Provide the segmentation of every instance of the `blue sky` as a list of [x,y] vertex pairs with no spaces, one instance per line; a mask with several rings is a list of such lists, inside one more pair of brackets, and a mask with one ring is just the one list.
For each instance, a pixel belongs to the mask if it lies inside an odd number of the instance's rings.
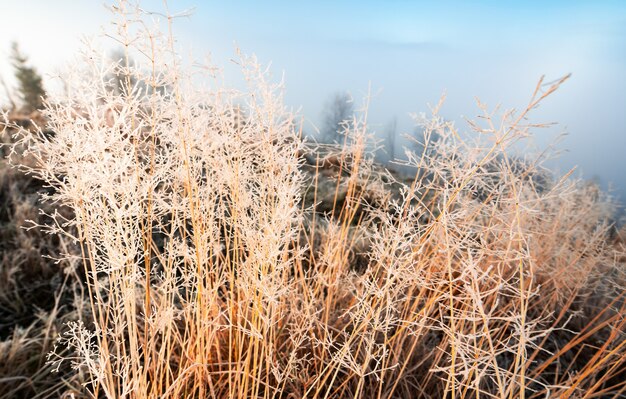
[[[517,2],[481,1],[477,2],[445,1],[427,3],[414,1],[344,1],[278,2],[178,0],[168,2],[172,10],[194,9],[194,16],[179,20],[175,28],[182,48],[191,49],[197,57],[209,51],[217,65],[228,65],[235,43],[245,52],[256,54],[263,63],[272,62],[272,69],[277,77],[285,75],[288,105],[301,109],[311,131],[319,122],[324,104],[333,92],[346,89],[358,100],[366,93],[369,85],[376,94],[371,107],[373,127],[381,130],[392,118],[397,117],[400,133],[408,133],[412,128],[408,113],[427,110],[427,102],[435,102],[445,89],[449,98],[442,114],[464,128],[461,116],[474,117],[478,112],[474,102],[475,95],[492,106],[523,108],[539,77],[545,74],[548,81],[572,72],[572,79],[536,112],[534,122],[555,121],[560,123],[559,128],[538,132],[539,146],[550,143],[558,133],[566,130],[570,135],[558,146],[568,151],[554,165],[564,171],[576,165],[586,178],[597,177],[604,183],[613,182],[619,196],[626,198],[626,1],[533,1]],[[101,1],[0,0],[3,22],[0,26],[0,54],[6,58],[12,40],[17,40],[36,66],[47,73],[61,67],[79,48],[81,35],[98,35],[109,17]],[[142,1],[145,9],[162,9],[161,0]],[[11,73],[7,62],[0,63],[0,73],[9,82]]]

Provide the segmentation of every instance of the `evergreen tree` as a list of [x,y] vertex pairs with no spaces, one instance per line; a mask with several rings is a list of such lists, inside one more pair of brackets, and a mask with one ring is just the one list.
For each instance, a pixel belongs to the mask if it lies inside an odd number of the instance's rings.
[[323,142],[330,143],[337,142],[341,143],[343,141],[341,132],[349,127],[354,112],[352,99],[347,92],[336,92],[333,96],[329,102],[328,102],[324,111],[323,120],[324,125],[321,134],[321,138]]
[[43,99],[46,95],[42,82],[42,78],[35,69],[27,64],[28,59],[19,50],[18,44],[14,42],[12,46],[12,53],[11,58],[19,88],[20,93],[23,106],[22,110],[26,112],[31,112],[43,108]]

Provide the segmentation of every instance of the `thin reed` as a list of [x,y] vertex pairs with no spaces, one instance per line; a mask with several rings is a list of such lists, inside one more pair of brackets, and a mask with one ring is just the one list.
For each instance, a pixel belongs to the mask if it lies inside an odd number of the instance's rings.
[[344,129],[344,147],[319,153],[302,136],[298,119],[283,103],[283,89],[252,56],[238,59],[247,89],[226,89],[212,67],[190,67],[178,54],[172,30],[176,15],[147,13],[133,2],[121,1],[113,7],[117,30],[110,35],[124,48],[124,60],[111,60],[89,45],[74,70],[68,72],[64,94],[49,99],[44,112],[47,130],[12,127],[17,141],[13,150],[30,161],[19,166],[48,187],[43,199],[73,212],[53,212],[35,224],[68,245],[56,256],[67,265],[77,265],[73,313],[45,367],[59,369],[67,383],[50,395],[117,398],[336,398],[340,397],[511,398],[626,398],[625,276],[623,244],[611,240],[612,203],[596,188],[570,177],[556,178],[542,166],[543,156],[514,157],[510,148],[541,126],[528,122],[533,110],[568,78],[537,86],[526,110],[497,113],[480,104],[481,118],[469,124],[474,133],[466,136],[438,115],[440,103],[428,117],[415,118],[425,133],[418,151],[407,150],[405,164],[416,172],[408,182],[375,166],[368,148],[371,137],[365,106]]

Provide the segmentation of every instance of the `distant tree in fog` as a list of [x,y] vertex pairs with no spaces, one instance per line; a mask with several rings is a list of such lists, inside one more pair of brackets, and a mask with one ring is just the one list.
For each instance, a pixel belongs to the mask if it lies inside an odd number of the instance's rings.
[[394,116],[387,126],[385,130],[385,146],[389,157],[389,161],[393,161],[395,158],[395,150],[397,131],[397,118],[398,117]]
[[349,125],[352,119],[354,112],[352,97],[346,92],[339,92],[334,94],[330,100],[326,105],[323,116],[323,127],[321,133],[321,140],[328,143],[337,142],[342,142],[342,136],[341,132],[345,130]]
[[15,41],[12,45],[11,62],[14,69],[15,77],[19,86],[19,92],[22,103],[22,110],[26,112],[30,112],[43,108],[43,100],[46,95],[42,82],[42,78],[34,68],[28,65],[28,58],[21,53],[19,49],[18,45]]

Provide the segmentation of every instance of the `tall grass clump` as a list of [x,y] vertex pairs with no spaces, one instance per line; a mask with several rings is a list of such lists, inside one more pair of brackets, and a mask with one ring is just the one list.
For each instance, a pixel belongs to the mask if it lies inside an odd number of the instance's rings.
[[213,67],[190,67],[179,57],[171,30],[175,15],[146,13],[134,3],[122,1],[111,8],[116,16],[114,38],[123,48],[124,59],[111,61],[90,45],[67,77],[64,94],[48,99],[45,112],[47,131],[18,129],[18,146],[33,162],[21,166],[49,187],[43,199],[72,209],[72,214],[52,212],[43,228],[77,247],[56,256],[80,265],[83,291],[76,291],[77,317],[67,323],[47,365],[57,368],[72,367],[76,397],[136,398],[275,397],[295,398],[378,397],[501,397],[623,397],[626,391],[623,247],[610,241],[611,203],[591,186],[567,177],[556,179],[541,166],[542,157],[512,157],[508,149],[539,126],[528,122],[529,114],[567,79],[538,85],[525,111],[494,114],[481,104],[482,118],[471,124],[477,140],[465,138],[433,108],[432,116],[415,119],[424,128],[423,151],[407,153],[407,165],[415,169],[415,178],[407,182],[376,167],[366,149],[370,135],[365,109],[345,125],[343,149],[317,152],[302,139],[296,117],[283,105],[282,90],[252,56],[238,59],[247,89],[225,89]]

